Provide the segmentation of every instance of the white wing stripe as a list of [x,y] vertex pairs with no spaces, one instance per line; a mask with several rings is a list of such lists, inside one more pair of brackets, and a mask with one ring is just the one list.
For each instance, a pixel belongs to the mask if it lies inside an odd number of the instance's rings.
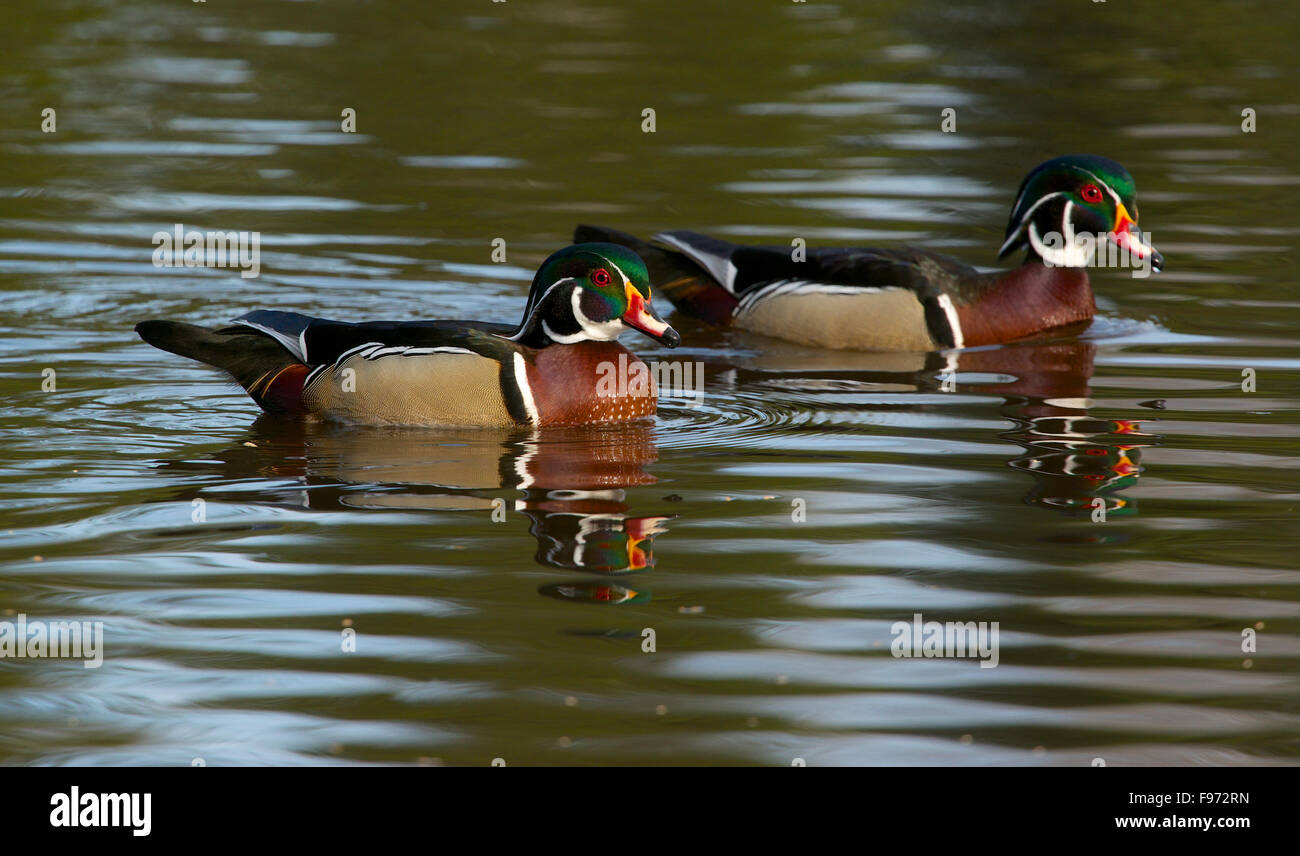
[[305,339],[305,329],[296,337],[274,329],[265,325],[242,319],[235,319],[234,323],[249,327],[272,337],[286,348],[294,357],[303,362],[307,362]]
[[751,310],[757,303],[780,296],[821,294],[830,295],[854,295],[877,294],[893,291],[906,291],[907,289],[895,287],[858,286],[838,284],[820,283],[802,280],[777,280],[751,289],[744,294],[737,309],[737,315]]
[[737,269],[730,259],[704,251],[689,244],[677,237],[666,233],[659,233],[653,238],[679,250],[705,269],[728,291],[734,293],[734,286]]
[[[373,343],[362,348],[371,348],[359,354],[365,359],[372,360],[387,356],[399,355],[404,356],[418,356],[439,353],[450,353],[469,354],[474,352],[464,348],[452,346],[428,347],[404,346],[386,346],[381,343]],[[342,357],[336,363],[341,361]]]

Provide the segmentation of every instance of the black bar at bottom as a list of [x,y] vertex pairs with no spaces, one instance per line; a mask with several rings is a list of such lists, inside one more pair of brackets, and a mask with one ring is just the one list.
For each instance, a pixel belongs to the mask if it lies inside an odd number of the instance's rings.
[[883,832],[915,834],[927,838],[996,833],[998,843],[1112,836],[1157,839],[1164,833],[1209,832],[1225,841],[1257,831],[1286,832],[1293,827],[1295,808],[1283,808],[1297,779],[1289,768],[822,768],[731,769],[607,768],[602,769],[456,768],[10,768],[0,769],[0,801],[6,845],[37,839],[42,843],[201,844],[289,842],[335,844],[352,838],[375,846],[393,834],[449,843],[468,833],[496,843],[509,836],[593,836],[590,842],[682,835],[690,842],[701,828],[715,836],[823,835],[836,826],[864,837]]

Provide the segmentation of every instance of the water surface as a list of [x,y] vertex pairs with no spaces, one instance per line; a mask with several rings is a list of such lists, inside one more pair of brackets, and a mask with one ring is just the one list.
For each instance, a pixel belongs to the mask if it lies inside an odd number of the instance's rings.
[[[11,764],[475,764],[953,764],[1278,764],[1300,757],[1300,587],[1295,531],[1300,463],[1296,189],[1300,178],[1294,3],[1043,3],[979,2],[763,3],[549,0],[533,3],[40,2],[9,3],[0,33],[0,81],[8,120],[0,130],[0,375],[5,405],[0,430],[0,607],[8,618],[103,620],[107,652],[99,670],[57,660],[0,662],[0,761]],[[1080,150],[1120,159],[1138,179],[1142,223],[1169,263],[1158,277],[1096,272],[1100,317],[1084,333],[959,356],[875,355],[811,351],[674,319],[687,344],[672,353],[628,335],[642,356],[704,363],[704,402],[668,401],[650,425],[546,432],[448,432],[296,425],[268,418],[215,372],[142,344],[130,328],[155,316],[211,325],[264,306],[341,318],[518,317],[533,268],[584,220],[642,233],[678,226],[761,242],[920,244],[992,267],[1017,183],[1038,160]],[[151,235],[174,226],[261,232],[261,272],[153,268]],[[890,657],[891,625],[919,613],[934,621],[999,621],[1000,663]],[[40,132],[43,108],[56,108],[57,132]],[[956,110],[957,133],[939,131],[944,108]],[[1256,110],[1257,132],[1242,133],[1242,109]],[[493,239],[507,241],[507,262],[491,262]],[[344,109],[356,110],[356,133],[340,132]],[[643,109],[656,110],[656,133],[642,133]]]

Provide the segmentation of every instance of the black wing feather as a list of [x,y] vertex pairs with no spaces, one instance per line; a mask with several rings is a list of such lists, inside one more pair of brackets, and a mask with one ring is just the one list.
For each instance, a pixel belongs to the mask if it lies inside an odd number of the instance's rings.
[[332,364],[344,353],[366,344],[379,343],[387,346],[424,348],[457,347],[497,358],[519,347],[505,338],[516,331],[511,325],[488,322],[440,320],[432,321],[381,321],[354,323],[317,318],[296,313],[271,310],[258,310],[239,317],[235,321],[277,339],[308,365]]
[[902,248],[894,250],[863,248],[809,248],[803,261],[795,261],[791,247],[742,245],[688,231],[672,231],[656,237],[671,238],[676,249],[688,248],[690,256],[716,279],[728,266],[736,270],[731,284],[718,280],[739,298],[754,289],[779,280],[796,280],[824,284],[873,288],[896,287],[912,290],[922,300],[941,294],[943,281],[956,282],[978,275],[974,269],[948,256],[912,248]]

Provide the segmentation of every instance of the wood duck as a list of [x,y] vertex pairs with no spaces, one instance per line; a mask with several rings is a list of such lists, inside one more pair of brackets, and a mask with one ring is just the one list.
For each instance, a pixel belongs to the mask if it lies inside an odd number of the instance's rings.
[[1008,271],[982,273],[952,258],[921,249],[808,248],[803,259],[789,247],[744,246],[683,230],[655,234],[656,245],[604,227],[577,226],[574,240],[613,240],[633,248],[645,259],[654,282],[678,310],[717,325],[727,325],[816,347],[884,351],[930,351],[1003,343],[1089,320],[1096,308],[1086,269],[1095,248],[1109,242],[1159,272],[1164,258],[1140,237],[1134,180],[1120,164],[1096,155],[1070,155],[1046,161],[1030,172],[1020,186],[998,258],[1024,247],[1024,263]]
[[673,348],[680,342],[679,334],[663,321],[651,304],[651,287],[644,261],[627,248],[602,242],[566,247],[548,258],[535,275],[519,326],[473,321],[391,321],[348,323],[275,310],[257,310],[234,319],[232,326],[214,330],[180,322],[153,320],[137,324],[136,331],[148,344],[225,370],[268,412],[361,423],[445,426],[573,425],[633,420],[654,416],[657,396],[653,385],[603,383],[612,368],[641,362],[615,339],[630,328]]

